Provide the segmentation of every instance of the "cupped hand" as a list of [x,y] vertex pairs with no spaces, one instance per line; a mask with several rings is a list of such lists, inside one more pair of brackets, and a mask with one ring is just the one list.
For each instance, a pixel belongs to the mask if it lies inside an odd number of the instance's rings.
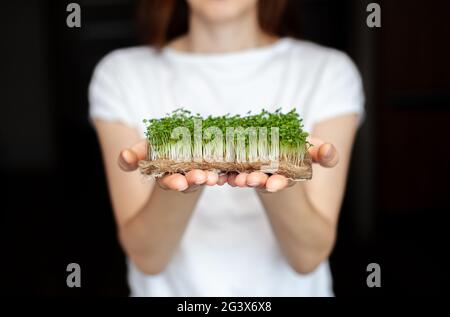
[[[232,173],[228,175],[219,174],[213,171],[193,170],[184,175],[179,173],[169,174],[158,179],[157,183],[164,189],[186,192],[190,192],[203,185],[213,186],[218,185],[220,186],[226,183],[233,187],[253,187],[265,192],[276,192],[286,188],[295,183],[281,175],[274,174],[270,176],[262,172],[242,173]],[[317,138],[309,138],[309,142],[313,145],[308,150],[313,162],[321,166],[329,168],[333,167],[338,163],[339,157],[336,148],[331,144],[323,141]],[[131,147],[122,151],[119,156],[118,164],[123,171],[135,171],[138,167],[138,162],[147,158],[147,140],[142,140]]]
[[[228,176],[228,185],[235,187],[252,187],[264,192],[276,192],[291,186],[296,183],[283,176],[275,174],[270,176],[260,171],[249,173],[233,173]],[[308,151],[313,162],[321,166],[329,168],[336,166],[339,160],[338,152],[334,146],[317,138],[309,138],[308,140],[312,145]]]
[[[157,182],[162,189],[173,190],[183,192],[191,192],[204,185],[212,186],[217,185],[221,186],[227,182],[227,175],[220,175],[216,172],[212,171],[192,170],[184,175],[179,173],[169,174],[157,179]],[[131,147],[122,151],[119,156],[118,164],[123,171],[131,172],[137,169],[139,161],[147,158],[147,140],[142,140]]]

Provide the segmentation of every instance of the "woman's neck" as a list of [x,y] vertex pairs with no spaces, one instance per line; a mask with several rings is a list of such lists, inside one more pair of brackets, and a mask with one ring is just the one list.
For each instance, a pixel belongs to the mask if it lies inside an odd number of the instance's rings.
[[182,51],[196,53],[221,53],[238,51],[265,46],[270,44],[276,41],[276,37],[271,36],[263,32],[259,25],[256,12],[242,16],[239,20],[228,21],[217,23],[211,23],[193,15],[190,16],[189,31],[186,35],[180,37],[169,44],[171,48]]

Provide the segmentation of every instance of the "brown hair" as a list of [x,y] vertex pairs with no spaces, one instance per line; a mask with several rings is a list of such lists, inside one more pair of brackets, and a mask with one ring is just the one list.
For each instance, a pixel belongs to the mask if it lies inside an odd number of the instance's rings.
[[[158,47],[162,47],[173,39],[187,32],[188,28],[189,7],[185,0],[141,0],[138,6],[137,19],[138,17],[138,26],[140,30],[143,41],[148,44]],[[258,13],[260,26],[264,32],[273,35],[281,36],[290,34],[288,25],[281,22],[291,20],[289,19],[283,19],[288,10],[286,8],[287,0],[258,0]]]

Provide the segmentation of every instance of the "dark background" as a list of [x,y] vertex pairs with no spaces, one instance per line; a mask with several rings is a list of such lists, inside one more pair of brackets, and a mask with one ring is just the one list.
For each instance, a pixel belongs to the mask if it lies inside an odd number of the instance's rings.
[[[70,29],[65,25],[67,1],[18,0],[0,2],[2,42],[0,113],[0,175],[1,179],[2,255],[1,288],[6,294],[85,295],[127,295],[126,270],[123,254],[118,244],[98,146],[94,131],[87,121],[87,105],[86,91],[93,67],[102,56],[113,49],[138,44],[134,22],[135,0],[77,0],[82,8],[82,28]],[[367,118],[358,135],[339,230],[338,242],[331,259],[336,295],[376,295],[443,294],[450,284],[447,238],[450,207],[448,182],[450,178],[448,134],[450,119],[449,4],[445,1],[377,1],[382,7],[382,27],[371,29],[365,25],[367,0],[291,0],[290,10],[298,10],[300,18],[294,28],[304,38],[346,51],[357,63],[364,79],[367,102]],[[72,262],[80,263],[82,270],[82,286],[79,290],[66,287],[66,265]],[[381,264],[382,288],[372,290],[366,286],[366,266],[372,262]]]

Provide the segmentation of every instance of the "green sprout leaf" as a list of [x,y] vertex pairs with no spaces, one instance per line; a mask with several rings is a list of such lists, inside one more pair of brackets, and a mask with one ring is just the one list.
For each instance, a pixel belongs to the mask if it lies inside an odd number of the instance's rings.
[[[153,154],[153,158],[173,158],[173,151],[171,147],[178,141],[171,138],[171,132],[178,127],[185,127],[190,131],[192,144],[194,147],[194,120],[201,119],[203,131],[209,127],[216,127],[220,129],[225,137],[227,128],[236,128],[241,127],[245,129],[250,127],[263,128],[267,128],[269,134],[271,128],[279,128],[279,151],[281,158],[297,163],[302,160],[307,150],[312,145],[306,140],[308,133],[303,130],[303,124],[301,119],[295,108],[286,113],[282,113],[282,109],[278,108],[274,112],[270,112],[264,109],[258,114],[253,114],[249,111],[245,116],[227,114],[222,116],[208,116],[204,119],[197,112],[194,116],[190,111],[180,108],[159,119],[144,119],[143,121],[146,126],[146,136],[150,145],[149,149]],[[247,136],[245,150],[248,154],[249,140]],[[203,145],[210,141],[201,139]],[[271,141],[269,136],[268,142],[270,146]]]

